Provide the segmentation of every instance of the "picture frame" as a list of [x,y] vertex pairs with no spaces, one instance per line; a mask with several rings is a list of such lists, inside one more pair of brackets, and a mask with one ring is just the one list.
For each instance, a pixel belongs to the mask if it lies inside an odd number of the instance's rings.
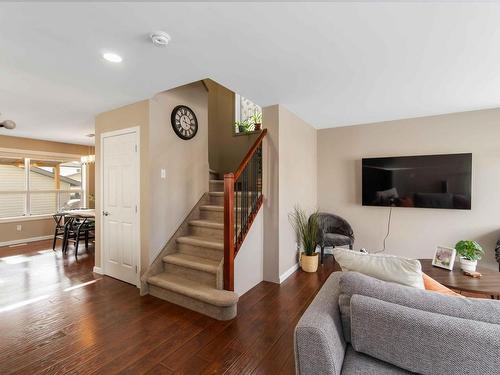
[[453,270],[456,254],[456,250],[453,248],[442,246],[437,246],[436,251],[434,257],[432,261],[432,265],[438,267],[443,268],[449,270]]

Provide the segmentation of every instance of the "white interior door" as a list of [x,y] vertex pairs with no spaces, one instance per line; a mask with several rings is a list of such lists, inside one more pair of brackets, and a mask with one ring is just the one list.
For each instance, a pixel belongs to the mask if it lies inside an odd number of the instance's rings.
[[128,132],[119,134],[113,133],[103,134],[102,139],[102,224],[102,245],[104,274],[138,286],[139,236],[138,200],[139,184],[138,130]]

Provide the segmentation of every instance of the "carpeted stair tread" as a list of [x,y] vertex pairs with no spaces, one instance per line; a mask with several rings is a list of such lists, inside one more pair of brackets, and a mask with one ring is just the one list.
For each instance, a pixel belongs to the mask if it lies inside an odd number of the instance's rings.
[[220,307],[225,307],[235,305],[238,300],[238,295],[232,291],[221,290],[175,275],[164,272],[148,278],[148,283],[189,297],[195,299]]
[[224,229],[224,224],[216,221],[199,219],[195,220],[192,220],[188,223],[192,226],[196,226],[208,228],[217,229]]
[[172,264],[199,271],[216,274],[217,272],[221,261],[216,261],[214,260],[191,255],[180,253],[174,253],[166,256],[162,259],[165,263]]
[[201,207],[200,205],[200,210],[211,211],[223,212],[224,210],[224,206],[222,205],[202,205]]
[[179,243],[189,244],[190,245],[202,247],[206,247],[211,249],[222,250],[224,249],[224,246],[223,241],[213,240],[215,239],[207,237],[191,236],[182,236],[184,237],[180,237],[175,240]]

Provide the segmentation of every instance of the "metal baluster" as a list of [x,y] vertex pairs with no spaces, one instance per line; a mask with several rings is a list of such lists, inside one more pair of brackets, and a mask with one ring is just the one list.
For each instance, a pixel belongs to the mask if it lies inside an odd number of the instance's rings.
[[[235,201],[234,207],[235,211],[235,217],[234,224],[235,226],[234,231],[235,235],[234,238],[234,242],[237,243],[238,237],[238,202],[236,199]],[[234,190],[233,194],[236,194],[237,197],[238,182],[237,179],[234,183]]]
[[248,194],[248,169],[246,166],[245,171],[245,194],[244,198],[245,202],[245,234],[247,233],[248,229],[248,198],[247,200]]
[[253,203],[252,206],[253,206],[252,210],[254,211],[256,208],[256,202],[257,193],[256,195],[257,187],[257,155],[254,155],[252,159],[253,167],[253,187],[252,198]]

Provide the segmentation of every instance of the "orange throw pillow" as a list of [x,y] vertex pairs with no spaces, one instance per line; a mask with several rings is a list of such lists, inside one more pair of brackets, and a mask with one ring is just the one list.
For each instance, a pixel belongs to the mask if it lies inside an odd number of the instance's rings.
[[462,297],[461,295],[455,292],[441,284],[429,276],[424,273],[422,273],[425,290],[432,291],[447,295],[453,296],[457,296]]

